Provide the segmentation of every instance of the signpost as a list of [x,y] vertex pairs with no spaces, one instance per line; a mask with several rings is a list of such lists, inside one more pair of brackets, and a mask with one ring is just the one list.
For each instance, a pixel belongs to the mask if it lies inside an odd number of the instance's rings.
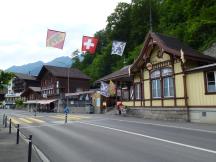
[[65,118],[65,123],[67,123],[67,115],[69,112],[69,108],[67,106],[64,108]]

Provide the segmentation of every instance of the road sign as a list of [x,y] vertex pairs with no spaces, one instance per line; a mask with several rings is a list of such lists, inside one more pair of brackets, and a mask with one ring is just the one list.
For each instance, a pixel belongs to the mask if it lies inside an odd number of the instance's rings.
[[67,107],[64,108],[64,113],[67,114],[69,113],[69,108]]

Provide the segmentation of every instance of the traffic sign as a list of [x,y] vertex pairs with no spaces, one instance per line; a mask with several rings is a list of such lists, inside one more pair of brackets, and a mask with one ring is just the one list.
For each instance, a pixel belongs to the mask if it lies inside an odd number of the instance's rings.
[[69,113],[69,108],[67,107],[64,108],[64,113],[67,114]]

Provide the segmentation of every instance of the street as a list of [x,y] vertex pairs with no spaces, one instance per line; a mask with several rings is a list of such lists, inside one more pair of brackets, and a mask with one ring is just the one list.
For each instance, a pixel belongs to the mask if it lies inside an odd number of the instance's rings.
[[1,117],[4,113],[11,117],[14,124],[20,123],[21,131],[26,137],[31,134],[33,135],[33,142],[44,154],[51,162],[58,162],[62,161],[67,162],[128,162],[175,162],[179,162],[186,161],[190,162],[194,161],[199,162],[216,162],[216,126],[214,125],[159,121],[112,115],[80,114],[69,114],[67,124],[65,124],[65,114],[49,113],[38,113],[34,118],[34,114],[26,111],[16,110],[2,110],[1,108],[0,112]]

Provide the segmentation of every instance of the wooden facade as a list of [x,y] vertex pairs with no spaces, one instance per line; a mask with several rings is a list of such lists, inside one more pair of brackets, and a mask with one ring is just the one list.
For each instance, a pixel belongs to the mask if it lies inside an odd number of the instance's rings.
[[15,93],[19,93],[24,91],[30,86],[36,87],[40,85],[40,83],[36,78],[35,76],[27,75],[28,74],[15,73],[15,77],[12,81],[14,94]]
[[90,86],[90,78],[77,69],[66,68],[50,66],[44,66],[40,72],[38,78],[40,81],[41,85],[41,92],[44,97],[45,95],[45,98],[55,98],[55,97],[65,93],[73,93],[78,91],[82,91],[89,90]]
[[[129,106],[133,110],[149,111],[143,114],[150,114],[154,116],[154,118],[158,117],[155,112],[159,114],[164,113],[163,117],[174,118],[179,115],[178,112],[181,112],[182,117],[184,120],[196,122],[216,123],[216,58],[206,56],[181,43],[181,42],[174,38],[155,33],[150,32],[146,37],[143,48],[141,51],[139,56],[131,66],[130,70],[133,78],[133,88],[134,94],[133,101],[125,101],[123,102],[125,106]],[[208,88],[210,85],[210,92],[208,92]]]

